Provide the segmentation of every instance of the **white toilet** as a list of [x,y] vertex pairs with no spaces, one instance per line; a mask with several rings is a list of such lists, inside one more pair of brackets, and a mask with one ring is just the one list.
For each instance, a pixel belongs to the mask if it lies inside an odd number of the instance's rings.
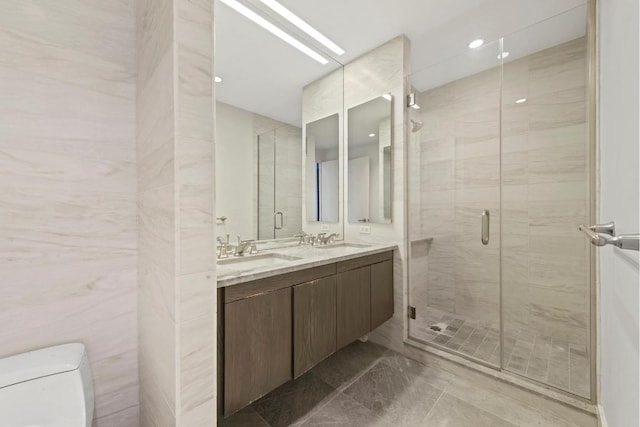
[[43,349],[0,359],[0,426],[8,427],[91,427],[94,407],[92,376],[88,358],[83,344],[73,343]]

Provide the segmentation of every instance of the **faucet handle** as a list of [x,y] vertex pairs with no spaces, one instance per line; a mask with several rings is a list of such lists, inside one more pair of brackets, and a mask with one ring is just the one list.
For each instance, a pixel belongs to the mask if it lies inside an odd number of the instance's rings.
[[223,259],[228,258],[228,245],[224,244],[222,244],[217,247],[217,251],[218,259]]

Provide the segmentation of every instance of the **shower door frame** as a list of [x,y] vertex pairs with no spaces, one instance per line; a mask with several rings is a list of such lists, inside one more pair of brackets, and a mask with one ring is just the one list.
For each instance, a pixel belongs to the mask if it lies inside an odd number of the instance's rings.
[[[455,362],[468,361],[465,366],[476,369],[511,383],[531,389],[556,400],[586,409],[585,405],[597,405],[599,392],[599,334],[598,321],[599,282],[598,253],[595,247],[591,246],[589,256],[589,331],[590,399],[505,369],[503,352],[504,344],[502,258],[502,240],[504,236],[502,228],[502,194],[500,198],[500,285],[499,297],[500,313],[500,363],[499,367],[448,348],[411,336],[410,328],[409,307],[411,303],[411,240],[408,234],[411,224],[411,193],[409,175],[408,147],[406,148],[404,159],[406,173],[405,180],[407,187],[405,194],[407,202],[405,212],[406,230],[405,247],[407,258],[408,278],[406,284],[406,295],[404,331],[404,343]],[[599,223],[599,157],[598,120],[599,114],[598,101],[599,85],[598,62],[598,28],[599,0],[588,0],[587,7],[586,53],[587,57],[586,65],[587,81],[586,96],[587,140],[589,157],[587,165],[587,182],[589,186],[589,197],[588,216],[590,224]],[[405,108],[405,141],[410,142],[409,113]],[[502,117],[500,117],[500,137],[502,146]],[[500,167],[500,190],[502,193],[502,167]],[[500,74],[502,96],[503,65]],[[406,87],[411,88],[410,75]],[[504,36],[499,39],[501,48]],[[502,101],[499,114],[502,116]]]

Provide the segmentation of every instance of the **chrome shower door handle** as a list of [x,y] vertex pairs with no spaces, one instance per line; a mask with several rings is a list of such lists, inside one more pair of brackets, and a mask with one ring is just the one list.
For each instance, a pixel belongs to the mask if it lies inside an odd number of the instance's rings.
[[[279,211],[274,213],[274,228],[277,230],[281,230],[284,226],[284,217],[283,212]],[[279,215],[280,217],[280,226],[277,225],[277,221],[276,219]]]
[[488,245],[490,238],[490,212],[487,210],[483,210],[481,217],[481,243],[484,245]]

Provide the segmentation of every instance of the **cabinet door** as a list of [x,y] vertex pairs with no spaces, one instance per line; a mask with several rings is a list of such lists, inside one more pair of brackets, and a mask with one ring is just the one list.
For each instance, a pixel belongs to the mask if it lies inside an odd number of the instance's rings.
[[365,266],[360,268],[339,273],[337,276],[337,345],[338,349],[342,348],[347,345],[370,332],[371,320],[371,309],[370,290],[371,270],[370,266]]
[[294,359],[294,378],[296,378],[321,361],[336,351],[336,275],[295,286],[293,291]]
[[393,261],[390,260],[371,265],[371,329],[373,330],[392,317],[394,312],[393,285]]
[[230,303],[225,305],[225,342],[224,414],[228,416],[244,407],[292,378],[292,294],[291,287]]

